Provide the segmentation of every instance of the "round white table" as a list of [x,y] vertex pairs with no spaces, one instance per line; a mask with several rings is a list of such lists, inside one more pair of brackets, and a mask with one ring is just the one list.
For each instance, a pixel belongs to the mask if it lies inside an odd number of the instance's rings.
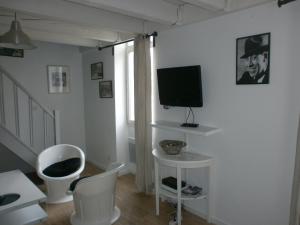
[[[212,213],[212,202],[211,198],[212,188],[212,171],[213,161],[211,157],[196,153],[184,151],[177,155],[168,155],[162,150],[155,149],[152,151],[155,161],[155,180],[156,202],[156,215],[159,215],[159,197],[163,196],[175,199],[177,199],[177,216],[178,220],[177,224],[181,225],[181,212],[182,200],[186,200],[207,199],[207,220],[210,224]],[[181,191],[177,191],[177,194],[164,189],[161,186],[160,169],[160,165],[176,168],[177,180],[177,190],[181,190],[182,186],[181,185],[182,176],[181,171],[183,169],[195,168],[199,168],[208,167],[208,186],[207,193],[203,193],[198,195],[186,195],[181,193]]]

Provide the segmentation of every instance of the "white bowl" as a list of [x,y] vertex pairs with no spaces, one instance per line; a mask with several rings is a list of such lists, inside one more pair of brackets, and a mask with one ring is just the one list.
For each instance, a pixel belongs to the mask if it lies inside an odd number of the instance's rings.
[[182,149],[186,146],[186,143],[182,141],[176,140],[163,140],[159,142],[160,147],[166,152],[166,154],[172,155],[176,155],[180,153]]

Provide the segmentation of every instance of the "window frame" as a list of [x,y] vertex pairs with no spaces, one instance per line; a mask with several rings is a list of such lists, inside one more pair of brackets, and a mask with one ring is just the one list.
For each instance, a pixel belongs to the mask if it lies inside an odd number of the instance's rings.
[[[126,44],[126,54],[125,58],[126,70],[126,108],[127,116],[126,114],[127,120],[127,122],[128,126],[133,127],[135,126],[135,120],[130,120],[130,114],[129,110],[130,106],[129,101],[130,103],[129,92],[129,68],[128,64],[129,60],[129,53],[131,53],[132,52],[134,56],[134,41],[133,41]],[[154,72],[153,69],[153,54],[151,52],[153,49],[153,37],[151,37],[150,40],[150,45],[151,63],[151,77],[152,77]],[[133,71],[134,69],[134,64],[133,66]],[[134,63],[134,58],[133,61]],[[133,85],[134,87],[134,84]]]
[[134,127],[135,123],[135,120],[130,120],[130,104],[129,89],[130,91],[129,84],[129,54],[132,52],[134,55],[134,43],[131,45],[130,46],[128,42],[128,44],[126,44],[126,61],[125,59],[126,67],[126,106],[127,116],[126,114],[127,120],[127,124],[130,126]]

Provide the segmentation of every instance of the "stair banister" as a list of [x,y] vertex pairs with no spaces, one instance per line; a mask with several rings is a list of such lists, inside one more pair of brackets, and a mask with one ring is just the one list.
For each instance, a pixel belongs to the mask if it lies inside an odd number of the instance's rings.
[[15,118],[15,128],[17,137],[21,138],[20,137],[20,131],[19,116],[20,114],[19,113],[18,96],[18,88],[16,84],[14,82],[13,87],[14,102]]
[[54,114],[55,118],[54,122],[55,124],[54,123],[55,135],[55,143],[57,144],[61,144],[61,135],[60,131],[61,133],[60,124],[60,114],[59,110],[54,110]]
[[53,118],[54,118],[54,116],[52,112],[50,111],[44,106],[35,99],[21,84],[14,78],[5,70],[0,65],[0,73],[4,74],[7,78],[8,78],[21,90],[29,97],[33,100],[34,103],[38,105],[38,106],[46,112]]
[[30,137],[30,146],[32,147],[34,146],[33,133],[33,116],[32,107],[32,103],[33,101],[31,97],[28,98],[29,100],[28,99],[29,103],[28,101],[29,107],[29,121]]
[[[50,111],[33,97],[22,85],[0,66],[0,128],[4,129],[9,134],[15,137],[22,145],[27,147],[35,156],[42,150],[44,150],[40,148],[45,148],[49,147],[49,145],[61,143],[60,136],[60,122],[59,111],[57,110]],[[15,127],[7,127],[6,102],[5,95],[7,94],[6,92],[5,85],[6,84],[4,78],[10,82],[13,86],[8,86],[12,92],[10,92],[13,101],[12,108],[14,115],[12,115]],[[33,110],[36,105],[41,110],[42,116],[42,122],[39,127],[43,133],[41,142],[39,146],[37,141],[36,143],[34,132],[35,117],[33,111]],[[25,131],[30,135],[26,136],[27,135],[23,136],[24,130],[22,129],[25,117],[21,117],[21,115],[27,115],[23,113],[28,113],[28,121],[26,118]],[[22,97],[21,92],[26,98],[25,103],[29,106],[27,107],[23,109],[21,101]],[[32,159],[27,158],[32,164]],[[2,140],[6,143],[11,143],[4,140]]]

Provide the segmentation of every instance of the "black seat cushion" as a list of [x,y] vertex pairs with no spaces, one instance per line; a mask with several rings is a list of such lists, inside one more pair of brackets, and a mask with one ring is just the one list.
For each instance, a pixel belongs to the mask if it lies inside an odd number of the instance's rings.
[[49,166],[43,170],[43,172],[46,176],[53,177],[62,177],[67,176],[75,172],[80,168],[81,162],[80,158],[71,158],[69,159],[55,163]]
[[89,176],[85,176],[81,177],[75,180],[71,183],[69,187],[69,191],[73,191],[72,192],[74,191],[77,184],[80,180],[91,177]]

